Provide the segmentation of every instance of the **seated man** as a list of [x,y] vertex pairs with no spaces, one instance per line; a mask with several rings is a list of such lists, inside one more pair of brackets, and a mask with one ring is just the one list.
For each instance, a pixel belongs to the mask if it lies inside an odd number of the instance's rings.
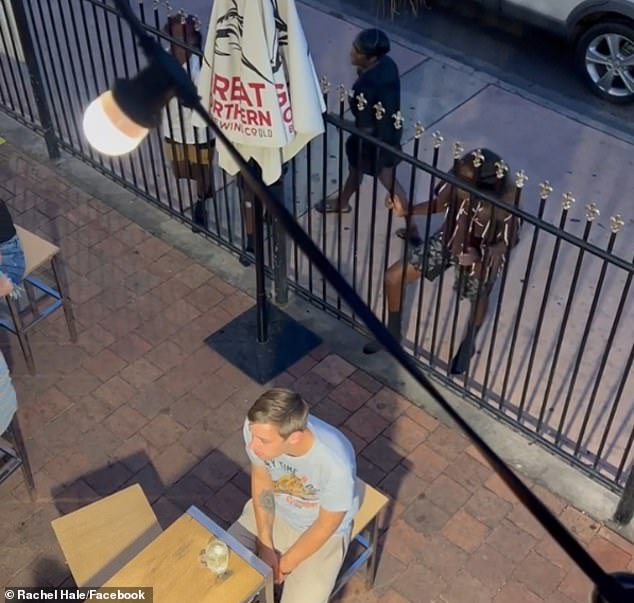
[[237,522],[229,529],[230,533],[272,567],[276,584],[283,584],[282,603],[327,603],[348,548],[353,519],[359,505],[356,489],[356,469],[355,452],[350,442],[340,431],[317,418],[309,415],[307,403],[297,394],[285,389],[272,389],[261,395],[248,412],[244,427],[246,450],[251,462],[251,485],[252,495]]

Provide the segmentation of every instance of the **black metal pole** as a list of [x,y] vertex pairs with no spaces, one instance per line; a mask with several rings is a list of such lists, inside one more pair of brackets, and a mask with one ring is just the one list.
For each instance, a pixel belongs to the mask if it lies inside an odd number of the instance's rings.
[[28,70],[41,124],[43,128],[43,133],[49,157],[54,160],[60,157],[60,152],[52,121],[50,109],[45,94],[40,69],[37,60],[34,46],[24,5],[24,0],[10,0],[21,44]]
[[[284,306],[288,303],[288,268],[287,237],[284,229],[277,218],[273,215],[272,220],[273,251],[271,260],[273,266],[274,290],[275,300],[276,304]],[[281,177],[271,188],[276,197],[282,200],[286,203],[284,177],[284,171]]]
[[614,521],[623,525],[628,524],[634,516],[634,466],[632,466],[624,490],[614,515]]
[[265,344],[268,340],[268,319],[265,274],[264,245],[264,225],[262,203],[257,194],[255,194],[253,203],[254,221],[254,235],[256,286],[257,342]]

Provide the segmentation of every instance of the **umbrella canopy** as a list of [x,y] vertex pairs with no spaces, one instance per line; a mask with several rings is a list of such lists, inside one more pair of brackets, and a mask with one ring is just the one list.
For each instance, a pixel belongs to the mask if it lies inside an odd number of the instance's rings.
[[[323,114],[325,106],[316,74],[294,0],[215,0],[205,47],[205,59],[198,82],[198,92],[213,118],[246,160],[253,159],[261,166],[264,181],[270,185],[281,177],[282,163],[291,159],[312,139],[324,131]],[[218,144],[219,165],[233,176],[239,169],[222,144]]]

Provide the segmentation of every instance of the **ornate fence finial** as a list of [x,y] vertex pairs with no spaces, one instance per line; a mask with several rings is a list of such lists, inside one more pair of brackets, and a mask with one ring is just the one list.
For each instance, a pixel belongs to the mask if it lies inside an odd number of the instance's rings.
[[482,166],[485,158],[483,153],[481,149],[478,149],[472,153],[474,167],[478,168]]
[[495,162],[494,166],[496,173],[496,178],[499,180],[503,179],[508,172],[509,168],[507,164],[502,160]]
[[539,195],[541,200],[546,200],[554,190],[549,181],[542,181],[539,186]]
[[620,214],[610,217],[610,226],[611,232],[615,234],[619,233],[623,227],[625,223]]
[[600,214],[600,212],[596,204],[592,203],[593,204],[588,204],[585,209],[586,211],[586,215],[587,221],[591,222],[595,220]]
[[528,180],[528,176],[526,174],[525,170],[521,169],[515,174],[515,184],[517,188],[523,188]]
[[377,102],[373,107],[375,114],[376,119],[378,120],[382,120],[386,112],[385,108],[381,102]]
[[199,32],[201,31],[202,25],[200,18],[196,15],[194,17],[194,29]]
[[394,121],[394,125],[395,129],[399,130],[403,128],[404,120],[404,119],[400,110],[397,111],[397,112],[392,115],[392,117]]
[[464,147],[461,142],[457,141],[455,141],[453,145],[453,156],[454,160],[457,160],[461,158],[464,153]]
[[432,135],[433,143],[433,147],[438,150],[444,141],[444,136],[439,132],[441,131],[436,130]]
[[165,4],[166,10],[168,15],[170,15],[173,9],[172,4],[171,6],[170,0],[165,0]]
[[573,196],[571,192],[567,192],[562,195],[562,205],[565,210],[569,210],[572,207],[576,200]]
[[417,121],[415,124],[415,137],[416,139],[420,139],[423,135],[425,131],[425,128],[421,122]]
[[348,95],[348,92],[344,84],[340,84],[337,86],[338,98],[340,103],[344,103],[345,102]]
[[160,4],[160,0],[153,0],[152,4],[153,8],[155,11],[159,9],[158,8]]
[[367,100],[364,95],[365,94],[361,93],[356,96],[357,104],[357,109],[360,111],[366,110],[365,109],[367,105]]
[[324,76],[320,79],[320,83],[322,94],[326,95],[330,92],[331,86],[330,82],[326,76]]
[[180,19],[180,23],[181,25],[185,25],[187,21],[187,17],[186,13],[184,9],[179,9],[177,13]]

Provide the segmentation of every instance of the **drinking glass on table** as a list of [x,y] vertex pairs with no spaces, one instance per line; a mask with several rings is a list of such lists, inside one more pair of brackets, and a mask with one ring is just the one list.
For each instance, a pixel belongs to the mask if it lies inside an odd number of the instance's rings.
[[227,571],[229,563],[229,549],[225,542],[218,539],[212,539],[207,546],[202,552],[200,557],[202,564],[219,577],[222,577]]

